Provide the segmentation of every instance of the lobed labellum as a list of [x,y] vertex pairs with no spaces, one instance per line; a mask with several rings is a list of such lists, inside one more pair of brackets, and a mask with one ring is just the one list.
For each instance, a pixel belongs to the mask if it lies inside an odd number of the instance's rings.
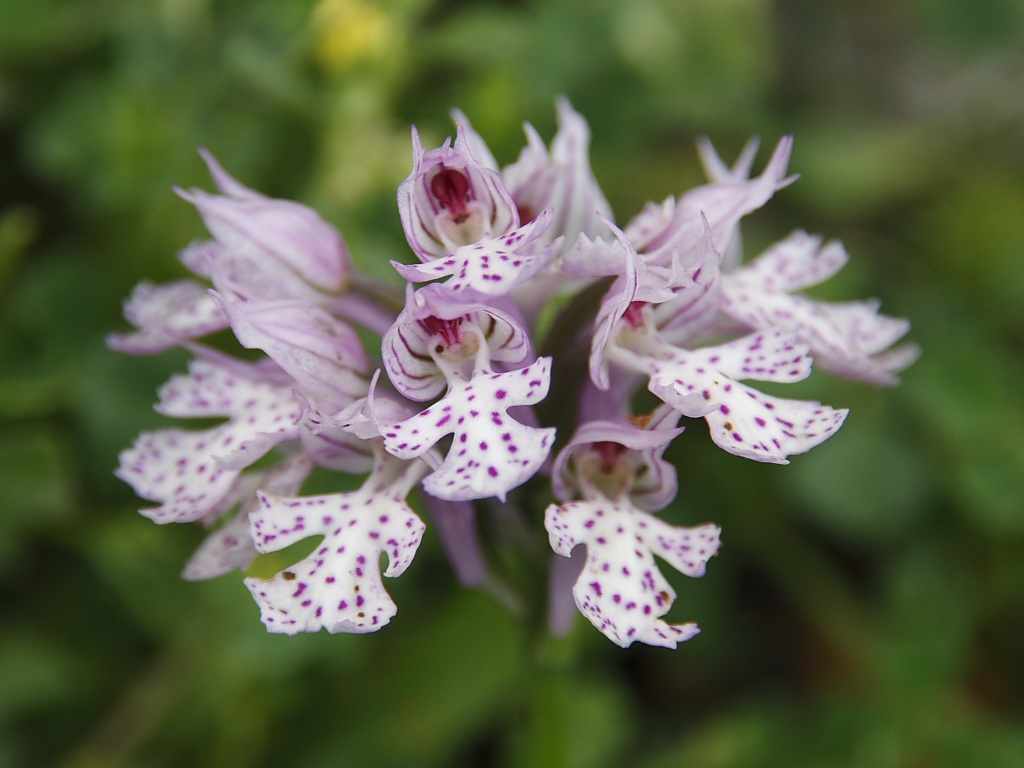
[[688,417],[704,417],[709,425],[713,441],[729,453],[758,461],[785,464],[789,455],[806,452],[828,438],[842,425],[847,413],[816,402],[785,399],[766,395],[740,383],[738,379],[784,382],[798,381],[809,375],[811,362],[805,346],[797,343],[794,335],[777,330],[747,336],[726,344],[689,351],[674,349],[662,360],[648,360],[649,391]]
[[167,429],[142,433],[132,447],[121,453],[117,476],[131,485],[140,497],[162,503],[158,507],[141,510],[142,514],[159,523],[190,522],[222,511],[241,471],[282,441],[296,439],[300,409],[288,386],[246,377],[237,370],[210,361],[198,360],[192,364],[188,375],[174,377],[162,388],[157,409],[165,414],[180,417],[230,417],[225,424],[206,430]]
[[624,648],[636,642],[672,648],[697,634],[699,630],[695,623],[670,625],[662,619],[674,602],[676,594],[655,564],[654,554],[663,559],[683,574],[693,577],[704,575],[707,560],[718,551],[720,528],[710,524],[692,528],[673,527],[636,507],[626,498],[614,501],[599,497],[595,499],[548,506],[544,516],[553,551],[568,558],[578,544],[586,544],[588,558],[572,590],[579,611],[611,640]]
[[730,284],[772,293],[786,293],[817,285],[838,273],[848,261],[848,254],[839,242],[831,242],[822,247],[822,238],[798,230],[771,246],[757,257],[722,278]]
[[[396,578],[408,568],[419,546],[426,526],[403,500],[419,472],[378,466],[361,489],[354,492],[295,498],[284,498],[259,493],[260,509],[250,514],[250,533],[259,553],[276,552],[308,537],[322,535],[324,539],[311,555],[268,580],[248,578],[244,581],[260,607],[262,621],[270,632],[289,634],[317,631],[363,633],[376,631],[387,624],[397,611],[381,580],[380,555],[385,553],[389,564],[383,575]],[[399,464],[386,458],[381,464]]]
[[410,459],[420,456],[446,435],[453,434],[452,444],[441,466],[424,480],[424,490],[438,498],[450,500],[468,500],[495,496],[504,501],[507,492],[529,479],[547,458],[555,433],[554,428],[540,429],[521,424],[508,416],[507,409],[513,406],[535,404],[545,397],[549,387],[551,358],[540,358],[534,364],[518,370],[502,373],[479,369],[470,380],[457,379],[449,382],[449,393],[441,400],[408,420],[381,428],[386,449],[399,458]]

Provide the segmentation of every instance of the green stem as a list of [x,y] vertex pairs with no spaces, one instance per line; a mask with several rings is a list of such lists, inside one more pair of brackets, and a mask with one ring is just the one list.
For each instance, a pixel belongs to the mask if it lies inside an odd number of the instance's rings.
[[574,662],[571,644],[567,640],[552,638],[545,630],[545,635],[528,649],[531,653],[529,701],[528,744],[525,764],[539,768],[567,768],[570,764],[569,725],[568,716],[573,686]]

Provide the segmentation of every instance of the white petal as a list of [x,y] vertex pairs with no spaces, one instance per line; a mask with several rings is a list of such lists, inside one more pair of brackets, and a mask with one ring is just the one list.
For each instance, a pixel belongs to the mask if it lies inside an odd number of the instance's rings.
[[177,281],[160,285],[144,282],[138,284],[125,305],[125,317],[139,330],[128,333],[111,334],[107,339],[108,345],[115,350],[131,354],[151,354],[228,327],[227,317],[209,294],[206,287],[192,281]]
[[662,619],[675,600],[675,593],[656,565],[653,554],[658,554],[688,575],[701,576],[706,562],[718,549],[719,529],[711,524],[691,529],[672,527],[633,506],[628,500],[613,501],[599,498],[546,508],[545,521],[553,551],[568,558],[576,545],[582,543],[587,546],[587,561],[573,590],[578,608],[597,628],[618,645],[626,647],[637,641],[657,646],[672,647],[694,636],[699,631],[696,624],[669,625]]
[[648,387],[651,392],[685,416],[707,419],[714,442],[729,453],[763,462],[786,464],[788,455],[806,452],[831,436],[842,424],[848,412],[810,401],[799,401],[769,396],[739,382],[743,379],[783,382],[799,381],[809,375],[811,362],[805,345],[797,343],[793,334],[773,329],[762,333],[756,333],[721,345],[693,350],[677,349],[651,338],[645,339],[654,345],[648,356],[628,353],[617,358],[635,370],[647,372],[650,376]]
[[117,476],[132,486],[138,495],[162,505],[140,512],[158,523],[193,521],[226,510],[225,501],[242,469],[256,461],[275,445],[298,437],[296,422],[301,412],[289,387],[245,375],[245,364],[226,365],[208,360],[195,360],[188,374],[175,376],[162,389],[157,410],[169,415],[191,417],[229,417],[228,421],[212,429],[191,431],[174,428],[142,433],[130,449],[122,452]]
[[409,419],[382,429],[385,446],[390,453],[406,460],[420,456],[447,434],[453,434],[452,444],[442,466],[424,481],[424,488],[433,495],[448,500],[466,500],[496,496],[503,501],[507,492],[529,479],[546,459],[554,439],[554,429],[539,429],[523,425],[510,417],[506,411],[510,406],[535,404],[546,396],[550,380],[551,358],[540,358],[529,367],[505,373],[479,372],[469,381],[455,381],[444,399]]
[[249,533],[249,514],[259,506],[255,491],[260,488],[267,492],[291,495],[296,493],[312,469],[312,462],[303,454],[295,454],[283,462],[265,472],[242,475],[236,484],[234,495],[241,504],[237,513],[207,537],[190,559],[181,575],[184,580],[208,580],[234,570],[245,570],[258,554]]
[[[398,610],[382,584],[379,562],[381,553],[387,554],[388,566],[383,575],[398,577],[411,563],[426,527],[404,501],[412,478],[420,475],[407,469],[379,469],[355,492],[299,498],[283,498],[260,494],[260,509],[250,515],[252,537],[259,552],[275,552],[310,536],[323,535],[321,545],[306,558],[268,580],[247,577],[245,583],[260,606],[262,620],[269,631],[287,634],[318,631],[362,633],[376,631],[388,623]],[[397,461],[385,459],[387,463],[398,465]]]
[[513,288],[531,278],[550,263],[553,253],[551,248],[530,254],[530,246],[550,224],[552,216],[550,208],[528,224],[506,235],[459,247],[447,257],[416,265],[406,265],[396,262],[391,262],[401,276],[410,282],[421,282],[443,277],[451,277],[443,284],[454,294],[470,290],[486,296],[502,296],[508,294]]
[[259,379],[256,369],[250,367],[253,376],[245,376],[247,365],[240,363],[229,366],[206,360],[196,360],[191,364],[188,375],[175,375],[161,389],[157,412],[176,417],[228,417],[230,421],[208,432],[208,455],[215,458],[220,468],[238,470],[250,465],[278,443],[298,436],[296,424],[301,415],[301,409],[289,386]]
[[848,261],[848,255],[840,242],[832,241],[822,247],[822,238],[798,230],[767,249],[760,255],[727,276],[724,280],[764,291],[787,292],[803,289],[823,282],[838,273]]
[[220,469],[211,454],[219,448],[224,436],[217,430],[195,431],[168,429],[154,432],[143,432],[132,446],[120,454],[120,465],[115,475],[132,486],[138,496],[161,503],[158,507],[140,510],[141,514],[161,524],[173,522],[190,522],[227,509],[230,505],[228,497],[238,476],[238,471]]
[[751,328],[779,327],[794,332],[809,345],[820,367],[841,376],[884,385],[895,383],[897,373],[916,359],[916,348],[908,346],[891,355],[882,353],[910,330],[907,320],[888,317],[879,313],[876,300],[835,304],[788,293],[818,283],[834,274],[845,264],[847,257],[841,245],[832,242],[822,247],[820,239],[798,231],[771,248],[749,264],[722,277],[722,309],[725,315]]

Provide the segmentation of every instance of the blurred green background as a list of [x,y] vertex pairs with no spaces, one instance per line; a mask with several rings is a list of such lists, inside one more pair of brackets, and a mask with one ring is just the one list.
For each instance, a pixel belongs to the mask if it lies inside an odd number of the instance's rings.
[[[1024,375],[1024,9],[1019,0],[628,0],[0,0],[0,766],[460,766],[914,768],[1024,765],[1024,416],[1018,395]],[[840,435],[787,467],[754,465],[716,451],[697,424],[673,445],[682,493],[665,517],[685,525],[712,519],[723,526],[725,547],[699,582],[667,574],[681,594],[671,618],[699,621],[704,633],[675,652],[641,647],[621,651],[580,619],[567,641],[536,644],[494,596],[459,588],[432,533],[406,577],[387,584],[401,611],[378,636],[269,636],[237,575],[192,585],[177,576],[202,531],[188,526],[159,528],[134,512],[141,505],[111,472],[137,431],[167,423],[150,410],[157,386],[186,362],[183,353],[134,360],[105,350],[103,335],[124,328],[119,305],[137,280],[180,277],[175,251],[204,234],[196,212],[169,190],[172,185],[211,187],[195,147],[206,146],[242,181],[267,193],[308,202],[342,228],[359,265],[381,276],[406,255],[393,192],[411,166],[408,125],[416,122],[430,147],[451,131],[448,108],[461,106],[504,164],[519,152],[523,119],[551,137],[554,96],[565,93],[592,124],[594,168],[622,223],[641,207],[701,181],[692,141],[706,133],[730,160],[749,136],[797,136],[791,169],[803,177],[744,225],[748,255],[797,227],[845,241],[852,264],[818,294],[834,299],[879,296],[887,313],[911,318],[923,354],[898,388],[883,391],[815,375],[799,393],[852,410]]]

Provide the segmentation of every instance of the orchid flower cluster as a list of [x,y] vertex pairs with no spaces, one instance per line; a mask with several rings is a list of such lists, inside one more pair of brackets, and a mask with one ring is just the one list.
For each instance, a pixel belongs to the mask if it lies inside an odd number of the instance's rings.
[[[401,223],[417,263],[392,263],[406,291],[358,272],[338,231],[305,205],[265,197],[236,181],[202,150],[218,192],[176,190],[197,209],[213,239],[189,245],[179,257],[197,279],[137,286],[124,310],[135,330],[110,336],[110,347],[131,354],[152,354],[180,345],[194,356],[187,373],[176,375],[160,390],[157,411],[170,417],[220,420],[207,429],[166,428],[144,433],[121,455],[118,476],[154,505],[140,512],[157,523],[200,523],[210,531],[182,574],[188,579],[211,579],[310,537],[323,537],[311,554],[269,578],[244,578],[271,632],[375,632],[398,610],[381,582],[408,569],[427,528],[409,501],[415,491],[463,584],[486,584],[488,577],[475,517],[497,507],[518,509],[528,524],[545,526],[558,567],[552,569],[552,605],[574,606],[614,643],[673,647],[698,633],[696,623],[669,624],[664,618],[676,596],[655,559],[696,578],[719,548],[720,529],[712,523],[680,528],[657,516],[677,495],[676,470],[662,455],[683,430],[679,420],[705,420],[715,445],[740,458],[779,464],[822,443],[841,427],[847,410],[765,394],[747,381],[796,382],[810,375],[812,360],[831,373],[884,385],[915,358],[914,346],[893,346],[908,330],[908,322],[880,315],[876,302],[825,303],[801,292],[838,272],[848,258],[841,245],[798,231],[742,264],[738,223],[796,178],[786,174],[792,141],[783,137],[759,175],[750,175],[757,146],[751,142],[731,167],[705,142],[698,146],[710,183],[648,206],[620,228],[589,167],[589,127],[565,100],[558,101],[558,132],[549,148],[531,126],[518,161],[502,169],[463,114],[456,112],[457,138],[427,151],[412,130],[413,169],[397,191]],[[356,491],[301,495],[313,467],[367,478]],[[252,354],[236,357],[197,340],[226,329]],[[368,350],[361,339],[377,337],[381,348]]]

